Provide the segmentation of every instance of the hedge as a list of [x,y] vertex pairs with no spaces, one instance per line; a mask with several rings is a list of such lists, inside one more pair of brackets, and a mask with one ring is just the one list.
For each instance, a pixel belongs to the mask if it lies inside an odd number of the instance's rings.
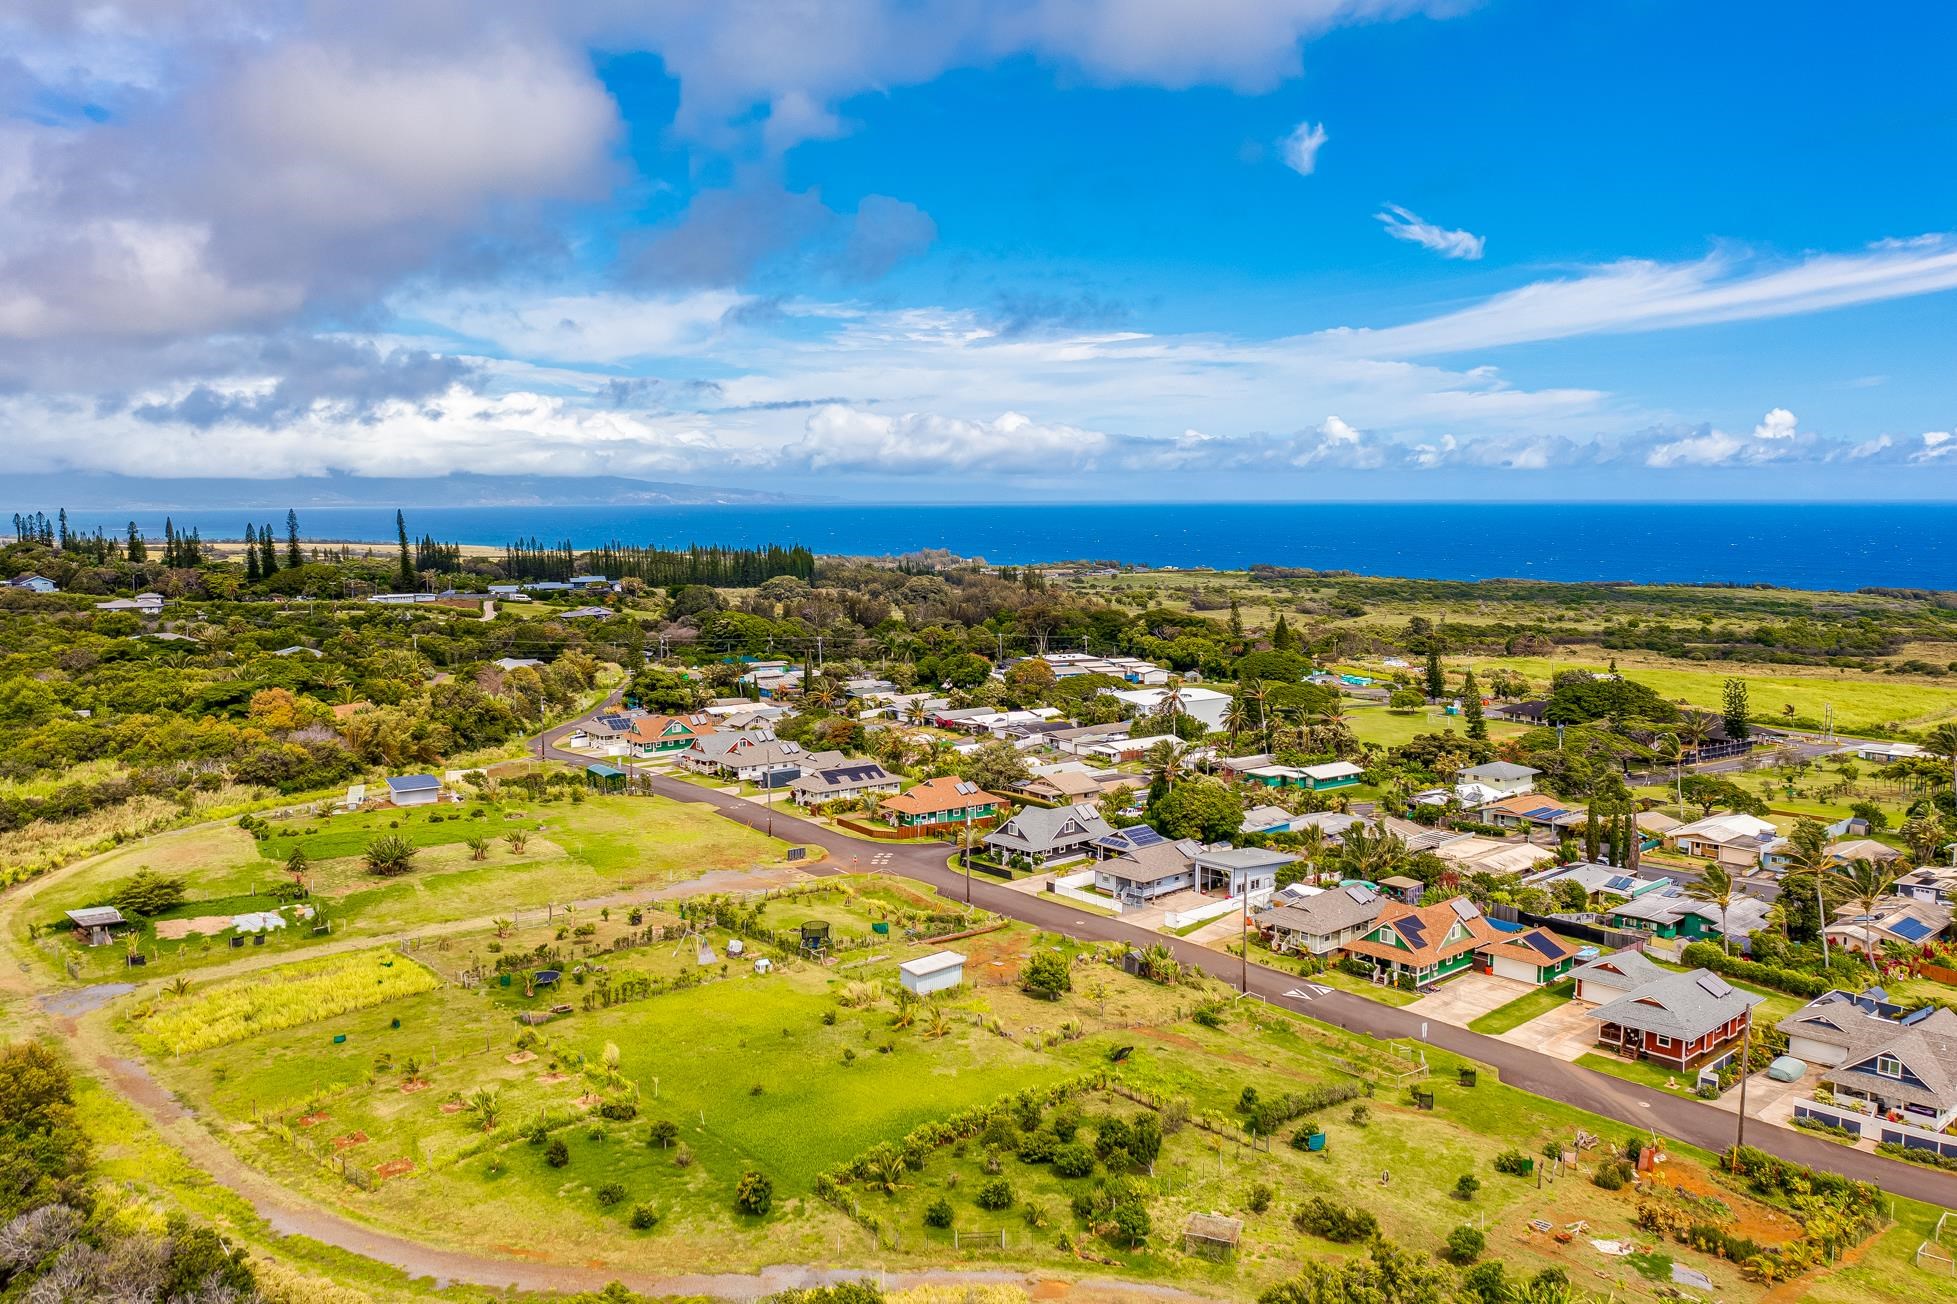
[[1739,956],[1726,954],[1719,946],[1706,942],[1694,942],[1684,948],[1681,961],[1689,967],[1708,969],[1719,974],[1794,995],[1810,998],[1821,996],[1834,985],[1830,979],[1803,971],[1770,966]]

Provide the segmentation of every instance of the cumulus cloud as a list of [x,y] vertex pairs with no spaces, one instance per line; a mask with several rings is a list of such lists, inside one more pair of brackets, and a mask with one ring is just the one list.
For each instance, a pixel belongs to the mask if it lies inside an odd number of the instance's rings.
[[810,415],[802,439],[781,449],[781,460],[813,470],[864,470],[887,474],[974,472],[1007,475],[1090,469],[1111,441],[1106,434],[1063,424],[1045,424],[1010,410],[991,420],[962,419],[926,413],[885,415],[832,404]]
[[156,424],[178,423],[203,430],[224,422],[278,429],[316,412],[340,420],[366,421],[380,406],[399,401],[416,401],[439,395],[473,375],[474,369],[461,358],[435,355],[425,350],[396,349],[384,352],[367,342],[301,337],[268,341],[257,358],[263,375],[223,384],[197,383],[178,397],[141,403],[132,410],[137,417]]
[[1479,260],[1484,254],[1485,238],[1463,230],[1447,229],[1427,222],[1404,207],[1390,204],[1374,215],[1389,235],[1396,239],[1419,245],[1450,259]]
[[1280,155],[1286,165],[1301,175],[1309,176],[1315,172],[1318,153],[1329,137],[1322,123],[1301,122],[1279,142]]

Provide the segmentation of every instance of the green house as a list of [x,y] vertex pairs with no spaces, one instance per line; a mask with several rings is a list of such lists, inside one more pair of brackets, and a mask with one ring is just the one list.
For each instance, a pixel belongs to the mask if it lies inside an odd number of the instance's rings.
[[1296,772],[1301,776],[1300,786],[1312,791],[1323,791],[1354,786],[1360,782],[1364,773],[1363,768],[1348,762],[1340,761],[1305,767]]

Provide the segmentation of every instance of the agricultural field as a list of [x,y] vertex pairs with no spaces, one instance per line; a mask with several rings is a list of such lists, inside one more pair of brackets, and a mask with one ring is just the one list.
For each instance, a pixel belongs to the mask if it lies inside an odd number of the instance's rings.
[[[593,796],[580,801],[523,799],[341,814],[302,813],[266,821],[260,839],[233,823],[207,824],[135,842],[22,890],[0,906],[6,927],[17,940],[38,939],[36,954],[80,979],[103,977],[123,970],[125,946],[82,947],[63,923],[65,910],[112,901],[119,886],[141,871],[184,881],[185,901],[146,920],[135,938],[152,971],[169,974],[225,961],[229,917],[279,909],[292,882],[285,865],[295,848],[306,855],[305,886],[316,917],[273,932],[253,948],[291,954],[329,941],[388,936],[428,927],[607,897],[693,879],[709,872],[782,866],[787,844],[715,815],[708,808],[654,796]],[[362,857],[367,846],[381,836],[401,837],[417,849],[410,870],[396,878],[370,874]],[[480,856],[467,843],[474,837],[488,841]]]
[[[1380,706],[1347,705],[1344,709],[1344,721],[1360,743],[1389,748],[1402,746],[1419,734],[1452,733],[1465,735],[1466,723],[1460,717],[1447,715],[1441,711],[1395,712]],[[1526,733],[1527,727],[1509,722],[1491,720],[1486,722],[1491,740],[1497,742]]]

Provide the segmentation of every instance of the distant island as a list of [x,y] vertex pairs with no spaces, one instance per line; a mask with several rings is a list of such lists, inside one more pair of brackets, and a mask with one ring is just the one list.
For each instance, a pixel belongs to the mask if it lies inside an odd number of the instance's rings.
[[341,474],[273,479],[138,477],[96,473],[52,473],[15,476],[12,490],[36,501],[66,501],[104,510],[181,510],[237,508],[442,507],[656,506],[789,504],[814,500],[756,490],[650,481],[615,476],[495,475],[456,473],[440,477],[370,477]]

